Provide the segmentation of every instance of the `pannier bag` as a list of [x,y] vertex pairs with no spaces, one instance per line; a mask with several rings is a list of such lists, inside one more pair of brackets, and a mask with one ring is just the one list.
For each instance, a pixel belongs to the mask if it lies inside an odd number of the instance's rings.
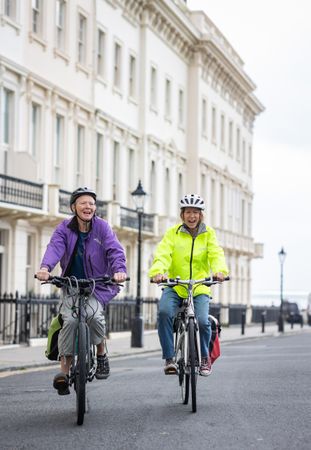
[[211,315],[209,315],[209,320],[211,324],[211,337],[209,347],[209,352],[211,359],[212,365],[216,359],[220,356],[220,342],[219,338],[221,329],[218,319]]
[[47,348],[46,349],[45,353],[46,357],[50,360],[58,360],[58,336],[63,324],[63,320],[61,314],[58,314],[57,316],[52,319],[48,332]]

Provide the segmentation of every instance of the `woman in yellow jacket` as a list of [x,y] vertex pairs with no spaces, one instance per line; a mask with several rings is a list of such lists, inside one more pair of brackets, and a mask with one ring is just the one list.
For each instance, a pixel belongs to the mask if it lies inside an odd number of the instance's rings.
[[[218,245],[215,230],[203,223],[203,212],[205,208],[204,200],[198,194],[187,194],[181,199],[180,203],[182,223],[169,228],[161,241],[157,246],[153,263],[149,271],[149,275],[153,282],[159,283],[169,278],[174,278],[178,276],[182,279],[199,279],[212,276],[222,282],[228,274],[228,269],[226,265],[223,249]],[[158,332],[165,364],[164,370],[165,374],[177,374],[177,367],[174,361],[173,321],[181,298],[188,296],[186,290],[180,286],[172,288],[168,287],[164,289],[159,305]],[[211,374],[211,363],[208,352],[211,333],[208,316],[209,312],[210,288],[206,286],[199,286],[196,290],[194,300],[195,313],[199,323],[202,361],[199,373],[205,377]]]

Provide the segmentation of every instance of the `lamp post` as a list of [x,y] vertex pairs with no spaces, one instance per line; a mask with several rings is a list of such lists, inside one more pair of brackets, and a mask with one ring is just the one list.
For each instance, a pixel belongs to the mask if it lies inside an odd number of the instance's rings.
[[283,309],[283,267],[286,256],[286,251],[285,253],[283,246],[278,254],[280,263],[280,311],[278,325],[278,331],[280,332],[284,332],[284,328]]
[[143,329],[144,327],[143,318],[141,314],[141,245],[142,239],[141,235],[142,223],[142,219],[144,212],[144,202],[146,194],[142,187],[141,180],[139,180],[137,188],[131,194],[133,198],[134,202],[136,206],[136,211],[138,215],[138,245],[137,268],[137,292],[135,310],[135,317],[132,326],[131,343],[131,347],[143,347]]

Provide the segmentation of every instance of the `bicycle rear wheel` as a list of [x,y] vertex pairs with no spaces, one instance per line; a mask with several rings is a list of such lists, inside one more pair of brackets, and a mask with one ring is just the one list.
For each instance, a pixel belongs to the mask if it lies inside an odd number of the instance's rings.
[[176,360],[178,367],[179,384],[181,389],[181,396],[183,404],[188,404],[189,396],[189,375],[186,371],[185,360],[186,362],[185,353],[185,335],[183,331],[179,328],[176,332],[175,343],[175,348]]
[[82,426],[84,419],[86,400],[86,359],[87,353],[86,349],[87,343],[87,339],[86,324],[80,321],[78,328],[78,358],[76,366],[75,376],[76,400],[77,424]]
[[196,412],[197,408],[196,395],[196,383],[197,379],[196,368],[196,356],[195,333],[195,328],[194,319],[190,317],[189,322],[188,334],[189,338],[189,351],[190,373],[191,390],[192,404],[192,412]]

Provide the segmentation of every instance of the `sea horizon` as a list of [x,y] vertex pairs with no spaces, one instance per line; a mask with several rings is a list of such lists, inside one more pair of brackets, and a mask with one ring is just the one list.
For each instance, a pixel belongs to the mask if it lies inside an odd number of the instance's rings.
[[[258,291],[254,291],[252,294],[251,303],[254,306],[280,306],[280,291],[274,290],[262,290]],[[283,300],[287,300],[287,301],[296,303],[300,309],[306,309],[308,304],[308,297],[311,293],[307,291],[301,291],[287,290],[283,292]]]

